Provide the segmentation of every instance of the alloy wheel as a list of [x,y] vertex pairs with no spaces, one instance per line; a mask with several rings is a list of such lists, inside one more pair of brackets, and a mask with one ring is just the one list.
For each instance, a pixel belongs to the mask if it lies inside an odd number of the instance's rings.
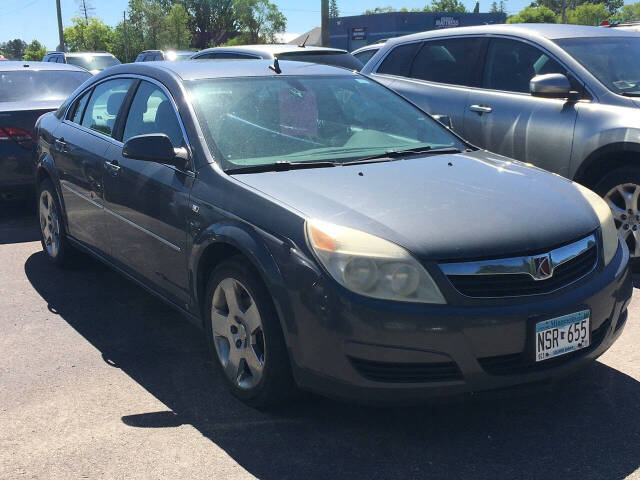
[[47,190],[43,190],[40,196],[39,203],[39,216],[43,242],[47,252],[50,257],[55,258],[58,254],[60,246],[60,228],[59,217],[53,197]]
[[231,278],[226,278],[219,283],[214,291],[211,312],[211,321],[214,344],[218,358],[228,379],[239,388],[248,389],[255,387],[262,377],[265,363],[265,338],[261,317],[254,299],[245,287],[238,280]]
[[604,198],[612,211],[616,227],[620,236],[628,245],[631,257],[636,258],[640,258],[640,211],[638,202],[640,195],[640,185],[632,183],[626,183],[615,186],[607,193]]

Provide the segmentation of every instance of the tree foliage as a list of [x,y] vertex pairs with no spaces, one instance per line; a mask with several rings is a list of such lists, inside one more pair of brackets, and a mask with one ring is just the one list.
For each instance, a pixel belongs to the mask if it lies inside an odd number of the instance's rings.
[[112,29],[101,20],[94,17],[90,17],[88,22],[82,16],[74,16],[72,19],[72,25],[64,29],[64,36],[68,51],[105,51],[110,49],[112,38]]
[[276,33],[284,31],[286,27],[286,19],[276,6],[268,0],[234,0],[234,10],[237,26],[240,31],[250,43],[274,43]]
[[167,47],[178,49],[185,49],[190,47],[192,37],[189,28],[189,16],[184,6],[178,3],[172,5],[166,18],[166,28],[162,43]]
[[34,39],[27,47],[24,54],[24,60],[31,61],[41,61],[46,54],[48,49],[44,46],[38,41]]
[[21,39],[14,39],[0,44],[0,50],[2,50],[7,58],[12,59],[22,59],[25,53],[27,47],[27,43]]
[[623,5],[619,12],[614,16],[613,15],[612,20],[620,21],[625,22],[640,20],[640,1],[633,4]]
[[609,18],[610,14],[604,3],[595,4],[585,3],[581,5],[579,5],[574,9],[568,10],[566,15],[567,23],[572,24],[597,26],[604,20]]
[[544,6],[540,6],[536,7],[528,6],[517,14],[508,18],[506,23],[556,23],[556,13],[552,10]]
[[[580,5],[585,4],[594,4],[603,3],[610,14],[613,14],[619,10],[624,4],[624,0],[564,0],[567,10],[575,10]],[[530,5],[534,7],[544,6],[550,9],[557,14],[561,14],[563,4],[563,0],[536,0]]]
[[339,9],[337,4],[337,0],[330,0],[329,7],[329,17],[332,18],[337,18],[340,16]]

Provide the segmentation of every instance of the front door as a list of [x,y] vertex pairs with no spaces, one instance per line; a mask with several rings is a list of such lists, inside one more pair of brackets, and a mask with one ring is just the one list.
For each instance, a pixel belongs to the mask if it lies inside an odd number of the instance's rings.
[[481,87],[470,92],[468,99],[462,135],[469,141],[477,146],[502,155],[524,161],[565,176],[568,176],[573,139],[573,135],[577,114],[576,104],[563,99],[545,99],[532,97],[529,92],[529,81],[537,75],[556,73],[567,74],[567,70],[541,50],[530,44],[510,39],[494,38],[490,40]]
[[52,154],[59,173],[69,232],[71,236],[105,254],[109,254],[109,242],[105,225],[103,187],[104,155],[113,143],[112,134],[116,118],[132,80],[126,79],[118,79],[102,83],[79,98],[68,111],[68,116],[54,133],[56,138]]
[[[104,178],[105,204],[107,209],[108,227],[112,241],[112,255],[123,267],[179,304],[184,306],[189,297],[189,286],[186,261],[188,204],[193,176],[192,172],[184,172],[168,165],[122,157],[122,146],[113,144],[107,153],[108,161]],[[168,136],[175,147],[185,146],[185,142],[172,99],[163,87],[147,81],[141,81],[133,98],[127,115],[122,138],[123,143],[135,135],[162,133]]]

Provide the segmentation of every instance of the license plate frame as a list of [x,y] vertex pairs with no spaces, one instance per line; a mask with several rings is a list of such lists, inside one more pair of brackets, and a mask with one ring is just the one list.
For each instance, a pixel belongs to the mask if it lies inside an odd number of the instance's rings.
[[[529,344],[532,359],[535,364],[543,364],[548,361],[562,357],[568,354],[577,352],[587,348],[592,344],[591,333],[591,310],[588,308],[580,308],[569,313],[557,316],[533,319]],[[569,335],[569,329],[577,324],[580,331],[582,321],[586,321],[586,337],[580,336],[578,340],[570,342],[567,340],[576,333]],[[556,335],[557,345],[553,345],[549,348],[545,348],[541,349],[539,333],[552,332],[551,337],[553,344],[554,330]],[[548,345],[548,337],[543,337],[542,341]]]

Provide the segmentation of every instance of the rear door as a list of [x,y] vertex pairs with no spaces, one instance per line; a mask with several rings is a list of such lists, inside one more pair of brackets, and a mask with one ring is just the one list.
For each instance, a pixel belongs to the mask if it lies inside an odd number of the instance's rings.
[[101,83],[77,99],[68,112],[67,117],[55,131],[55,145],[52,153],[60,178],[69,231],[72,236],[90,246],[108,255],[110,250],[105,223],[104,211],[103,178],[105,155],[109,147],[114,144],[113,134],[119,110],[133,81],[125,78],[119,78]]
[[468,98],[462,135],[475,145],[506,156],[530,163],[565,176],[569,174],[569,165],[573,140],[573,133],[577,115],[576,104],[562,99],[545,99],[532,97],[529,92],[529,82],[536,75],[555,73],[568,74],[567,70],[548,54],[536,46],[519,40],[503,38],[491,38],[487,54],[481,87],[472,91]]
[[[172,166],[122,157],[122,144],[112,145],[107,152],[109,162],[104,184],[107,213],[107,224],[112,240],[113,257],[126,269],[146,283],[150,284],[178,304],[183,305],[188,301],[188,280],[186,259],[188,204],[191,186],[194,176],[190,171],[181,171]],[[123,128],[122,137],[123,143],[135,135],[162,133],[168,136],[175,147],[187,146],[185,136],[172,97],[164,87],[152,81],[141,81],[129,108]]]
[[381,80],[402,95],[432,115],[448,115],[451,119],[453,130],[460,133],[463,127],[465,109],[470,87],[478,85],[480,78],[481,61],[486,47],[486,39],[479,37],[458,37],[454,38],[442,38],[396,46],[383,61],[378,68],[376,78]]

